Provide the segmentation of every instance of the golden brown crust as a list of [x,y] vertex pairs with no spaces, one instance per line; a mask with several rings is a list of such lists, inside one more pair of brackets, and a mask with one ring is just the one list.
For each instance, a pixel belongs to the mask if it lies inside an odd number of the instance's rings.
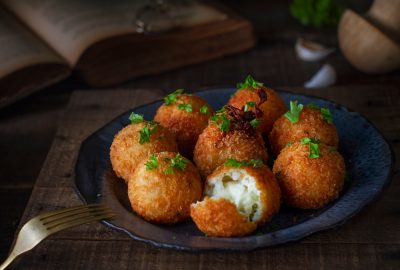
[[256,223],[248,221],[247,217],[239,213],[234,204],[227,200],[222,198],[218,199],[211,199],[207,196],[201,203],[193,204],[191,206],[191,217],[201,231],[209,236],[222,237],[228,237],[243,236],[249,234],[255,230],[257,226]]
[[320,158],[309,158],[309,146],[297,142],[290,146],[284,148],[276,160],[273,167],[273,171],[279,183],[285,203],[291,206],[303,209],[313,209],[320,208],[338,197],[339,193],[342,189],[345,175],[345,164],[341,155],[331,147],[323,144],[319,144],[320,154]]
[[163,152],[155,154],[158,161],[158,167],[151,170],[147,170],[145,164],[147,160],[142,161],[138,166],[128,183],[128,196],[134,211],[145,219],[151,222],[165,224],[173,224],[187,219],[190,215],[190,204],[201,199],[202,193],[202,184],[200,176],[195,166],[189,161],[184,171],[175,168],[173,174],[165,174],[165,171],[171,163],[164,158],[171,158],[175,157],[176,153],[168,152]]
[[[260,124],[257,129],[267,136],[270,132],[275,121],[283,114],[287,111],[286,105],[280,96],[271,88],[263,87],[267,94],[267,100],[259,106],[259,107],[263,113]],[[237,108],[241,109],[247,102],[252,101],[258,103],[260,99],[257,93],[258,89],[240,89],[231,97],[228,103],[232,105]]]
[[150,141],[143,144],[139,143],[140,136],[139,131],[144,127],[145,123],[138,123],[136,124],[131,124],[125,127],[116,134],[112,143],[110,150],[110,158],[113,169],[117,175],[117,176],[123,178],[126,183],[131,176],[139,162],[143,161],[148,155],[163,151],[170,151],[174,152],[178,151],[177,143],[173,134],[161,126],[157,128],[156,133],[150,136]]
[[307,137],[317,139],[328,145],[337,147],[338,143],[338,136],[335,124],[329,124],[324,120],[320,111],[312,108],[304,108],[300,114],[299,121],[292,125],[289,120],[283,115],[276,121],[269,136],[269,140],[272,150],[276,156],[290,142],[296,142],[301,140],[302,138]]
[[[182,95],[177,97],[177,102],[168,106],[164,104],[159,107],[155,116],[154,120],[158,122],[163,126],[176,134],[177,141],[180,153],[190,159],[193,155],[193,151],[198,138],[198,137],[207,125],[210,117],[213,113],[213,109],[211,107],[205,100],[197,96]],[[187,112],[187,111],[178,109],[179,104],[192,104],[192,112]],[[199,109],[203,106],[207,106],[209,113],[205,114],[201,113]]]
[[214,124],[210,122],[209,124],[200,135],[195,147],[193,159],[197,166],[202,177],[205,178],[215,169],[226,161],[227,158],[233,158],[240,160],[260,159],[265,163],[268,159],[268,155],[261,134],[257,132],[256,135],[249,135],[242,131],[234,130],[224,133]]
[[[277,181],[274,175],[270,169],[266,165],[262,165],[261,167],[255,168],[251,166],[248,166],[241,168],[247,174],[251,176],[255,179],[257,188],[260,192],[261,198],[261,203],[264,207],[260,219],[255,222],[259,225],[261,225],[268,221],[272,216],[278,212],[280,208],[281,196],[281,192]],[[221,165],[210,175],[207,178],[205,186],[209,181],[209,180],[221,174],[228,173],[232,168],[232,167]]]

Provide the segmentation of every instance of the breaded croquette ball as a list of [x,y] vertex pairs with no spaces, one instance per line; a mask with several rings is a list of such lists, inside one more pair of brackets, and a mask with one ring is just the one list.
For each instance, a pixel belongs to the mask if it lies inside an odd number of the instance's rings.
[[314,105],[303,106],[302,104],[297,104],[297,101],[291,101],[290,103],[291,109],[276,121],[269,136],[269,140],[271,148],[275,155],[278,155],[283,148],[289,143],[297,142],[304,137],[308,137],[317,139],[326,144],[332,146],[337,147],[338,143],[338,136],[337,131],[332,119],[329,109],[325,108],[320,108]]
[[136,168],[138,163],[146,159],[149,154],[165,151],[177,152],[178,149],[174,134],[156,123],[144,121],[140,115],[132,114],[131,116],[135,115],[139,118],[133,122],[118,132],[115,136],[110,149],[110,156],[112,167],[117,176],[123,178],[127,182]]
[[206,234],[210,236],[224,237],[241,236],[247,235],[256,229],[258,225],[261,225],[268,221],[273,215],[279,211],[280,205],[280,190],[277,182],[274,176],[268,167],[262,164],[261,160],[239,161],[232,159],[228,159],[225,164],[217,168],[212,174],[208,176],[205,185],[204,195],[206,196],[204,200],[191,205],[191,216],[199,229]]
[[163,126],[176,134],[179,152],[188,158],[192,158],[195,145],[197,141],[198,137],[207,125],[210,117],[213,113],[213,109],[205,100],[197,96],[184,94],[182,89],[179,89],[165,98],[165,103],[159,107],[155,116],[154,120],[158,122]]
[[227,158],[234,158],[238,160],[255,159],[261,159],[263,162],[267,162],[268,156],[261,134],[254,129],[250,124],[246,128],[246,121],[238,122],[234,119],[230,119],[225,112],[219,112],[211,118],[208,125],[200,135],[195,147],[193,160],[197,166],[202,177],[205,178],[215,170],[216,168],[224,163]]
[[190,205],[195,202],[201,199],[202,193],[202,182],[197,169],[189,160],[177,153],[169,152],[163,152],[150,155],[147,160],[141,161],[128,183],[128,196],[133,210],[147,221],[163,224],[174,224],[189,218],[190,214]]
[[264,86],[260,83],[256,82],[249,75],[243,83],[238,85],[239,87],[238,91],[230,98],[228,104],[232,105],[237,108],[242,108],[246,107],[247,109],[252,111],[256,110],[256,106],[260,109],[262,113],[260,125],[256,128],[260,131],[266,136],[269,134],[275,121],[282,115],[287,111],[286,105],[280,96],[272,89]]
[[312,139],[304,138],[301,142],[297,142],[284,148],[279,155],[274,164],[273,171],[280,186],[285,204],[290,206],[303,209],[314,209],[322,207],[337,198],[343,186],[345,175],[345,164],[341,155],[337,152],[335,148],[324,144]]

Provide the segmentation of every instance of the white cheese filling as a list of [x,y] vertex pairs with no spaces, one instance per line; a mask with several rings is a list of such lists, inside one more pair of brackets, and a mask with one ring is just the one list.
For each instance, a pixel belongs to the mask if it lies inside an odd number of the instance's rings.
[[234,204],[240,213],[246,216],[251,221],[257,221],[261,218],[262,208],[260,197],[260,192],[257,188],[255,178],[247,174],[245,170],[232,168],[229,172],[222,173],[215,177],[209,179],[204,193],[211,198],[223,198],[228,200]]

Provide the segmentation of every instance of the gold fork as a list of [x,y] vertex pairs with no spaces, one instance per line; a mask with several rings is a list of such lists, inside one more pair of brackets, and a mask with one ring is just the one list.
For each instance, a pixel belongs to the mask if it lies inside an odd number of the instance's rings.
[[48,236],[65,229],[91,222],[98,220],[111,218],[113,214],[109,208],[104,205],[98,204],[91,204],[93,205],[76,206],[78,207],[67,208],[51,212],[41,214],[31,219],[21,228],[16,241],[8,258],[0,266],[0,270],[4,269],[18,256],[32,249]]

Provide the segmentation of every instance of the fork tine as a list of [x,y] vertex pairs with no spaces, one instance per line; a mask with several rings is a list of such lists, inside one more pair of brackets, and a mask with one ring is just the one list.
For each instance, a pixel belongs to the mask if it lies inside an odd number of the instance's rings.
[[46,222],[42,223],[48,228],[50,228],[58,225],[59,224],[65,223],[73,220],[82,218],[90,216],[96,216],[104,214],[112,214],[111,210],[107,209],[98,209],[100,210],[92,211],[88,211],[75,214],[71,214],[63,216],[59,216],[59,218]]
[[59,224],[48,229],[52,234],[65,229],[92,222],[98,220],[113,218],[114,214],[112,214],[106,213],[108,214],[104,214],[96,216],[90,216],[83,218],[78,219],[60,224]]
[[43,223],[45,225],[52,222],[71,216],[74,216],[83,213],[94,213],[99,211],[103,211],[107,210],[110,211],[110,209],[108,207],[104,206],[97,206],[99,207],[87,208],[83,208],[77,209],[73,211],[66,212],[60,213],[55,215],[40,219]]
[[91,204],[87,205],[82,205],[74,207],[63,209],[58,210],[45,213],[38,215],[37,217],[41,220],[64,213],[71,212],[82,209],[90,209],[99,207],[105,205],[99,204]]

